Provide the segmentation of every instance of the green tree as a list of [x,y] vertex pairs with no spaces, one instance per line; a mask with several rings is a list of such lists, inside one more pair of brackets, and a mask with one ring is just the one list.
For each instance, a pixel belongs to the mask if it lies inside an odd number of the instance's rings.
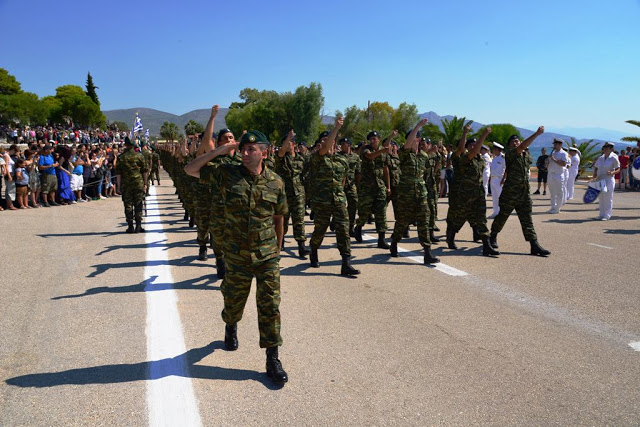
[[404,136],[408,131],[412,130],[418,121],[419,117],[417,106],[414,104],[410,104],[403,102],[392,112],[391,119],[391,128],[399,131],[400,134]]
[[20,93],[8,95],[0,95],[0,122],[5,124],[14,123],[20,123],[24,125],[31,125],[46,124],[49,113],[47,106],[43,101],[39,99],[37,95],[29,92],[20,92]]
[[450,120],[446,118],[442,120],[443,133],[442,131],[443,146],[451,146],[456,147],[462,136],[463,131],[463,127],[467,124],[471,125],[473,121],[466,122],[466,117],[459,118],[455,116]]
[[14,95],[22,92],[21,85],[14,76],[10,74],[6,69],[0,67],[0,95]]
[[429,138],[432,142],[436,142],[444,139],[444,134],[436,124],[432,123],[428,123],[421,130],[423,137]]
[[76,125],[83,126],[95,126],[104,127],[106,122],[106,118],[100,110],[99,106],[86,94],[80,86],[72,85],[65,85],[57,88],[55,97],[59,102],[59,110],[52,112],[52,121],[60,123],[63,122],[70,122]]
[[96,105],[100,106],[100,103],[97,94],[96,89],[98,89],[99,88],[94,85],[92,76],[91,75],[89,71],[87,75],[86,88],[86,93]]
[[520,132],[514,125],[510,124],[490,124],[483,127],[476,132],[473,137],[479,138],[482,134],[487,126],[491,128],[491,132],[487,138],[487,142],[497,142],[505,147],[507,146],[509,137],[513,135],[518,135],[519,140],[523,138]]
[[[627,136],[620,139],[623,141],[640,143],[640,136]],[[640,127],[640,121],[636,120],[628,120],[625,122]]]
[[204,126],[201,124],[192,119],[184,126],[185,134],[188,135],[194,135],[202,133],[204,130]]
[[160,136],[168,142],[172,142],[177,141],[180,135],[180,131],[178,126],[171,122],[165,121],[160,129]]
[[279,132],[280,136],[285,135],[290,129],[294,129],[298,136],[297,139],[307,141],[316,137],[318,128],[321,123],[320,112],[324,104],[324,98],[321,84],[317,83],[312,83],[308,86],[299,86],[293,94],[284,93],[281,97],[287,119],[285,125],[280,127]]
[[121,121],[115,121],[111,123],[108,126],[110,130],[122,132],[125,131],[125,132],[130,130],[130,129],[126,123]]

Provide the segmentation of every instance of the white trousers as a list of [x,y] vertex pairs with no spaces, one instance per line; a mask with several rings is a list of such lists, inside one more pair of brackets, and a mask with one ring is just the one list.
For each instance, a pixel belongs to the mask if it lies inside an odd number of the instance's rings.
[[497,216],[500,210],[499,205],[499,198],[501,194],[502,190],[501,179],[500,177],[491,177],[490,179],[491,191],[493,210],[492,216]]
[[607,219],[611,218],[613,207],[613,197],[615,185],[615,176],[610,176],[605,178],[607,192],[601,192],[599,195],[599,206],[600,216]]
[[563,205],[566,204],[568,197],[568,188],[569,174],[569,170],[565,168],[563,174],[564,178],[563,187],[564,191],[563,192]]
[[483,185],[485,193],[485,197],[489,196],[488,195],[488,185],[490,177],[490,173],[489,172],[485,170],[483,173],[482,180],[483,178]]
[[578,173],[577,169],[576,171],[570,170],[568,179],[566,187],[567,189],[567,200],[572,200],[574,196],[574,192],[575,182]]
[[551,210],[558,211],[560,210],[564,203],[564,195],[565,189],[564,184],[565,180],[564,177],[564,173],[548,173],[548,185],[550,196]]

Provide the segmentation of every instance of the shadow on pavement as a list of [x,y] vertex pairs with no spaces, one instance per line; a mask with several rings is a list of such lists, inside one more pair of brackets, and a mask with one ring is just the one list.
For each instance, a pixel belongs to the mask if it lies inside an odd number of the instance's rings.
[[[58,300],[63,299],[76,298],[105,293],[139,293],[149,291],[159,291],[171,289],[192,290],[220,290],[220,286],[208,286],[214,283],[219,279],[213,279],[211,274],[199,277],[195,278],[173,283],[154,283],[158,276],[152,276],[148,279],[138,284],[118,287],[97,287],[88,289],[83,293],[52,297],[51,300]],[[149,285],[152,286],[148,289],[144,288]]]
[[631,235],[640,234],[640,230],[619,229],[609,229],[604,231],[605,234],[627,235]]
[[168,243],[166,243],[166,240],[155,242],[148,244],[117,245],[107,246],[101,251],[95,254],[97,257],[106,253],[121,249],[144,249],[154,247],[159,247],[164,249],[165,251],[171,249],[179,247],[191,247],[189,246],[197,247],[197,245],[193,239],[192,239]]
[[156,261],[146,261],[146,260],[112,264],[110,263],[93,265],[92,267],[96,270],[85,277],[95,277],[105,272],[110,269],[117,268],[132,268],[150,266],[159,266],[163,265],[176,266],[185,266],[211,268],[211,266],[207,264],[200,264],[192,262],[197,261],[197,256],[185,256],[181,258],[173,259],[166,261],[162,260]]
[[203,347],[192,349],[176,357],[154,361],[129,364],[116,364],[74,369],[58,372],[29,374],[7,379],[5,384],[21,387],[34,387],[39,388],[69,385],[108,384],[152,380],[173,376],[215,380],[245,381],[250,380],[259,382],[269,389],[275,390],[281,388],[272,383],[264,373],[249,370],[225,368],[210,366],[196,365],[199,361],[216,351],[224,348],[222,341],[215,341]]

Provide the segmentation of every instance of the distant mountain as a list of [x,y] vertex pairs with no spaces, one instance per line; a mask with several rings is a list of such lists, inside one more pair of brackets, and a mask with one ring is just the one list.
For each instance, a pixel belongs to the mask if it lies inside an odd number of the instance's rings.
[[[132,126],[137,112],[145,129],[149,128],[151,136],[158,136],[162,125],[166,121],[175,123],[184,133],[184,127],[191,119],[205,126],[210,116],[210,109],[200,109],[191,111],[180,116],[158,110],[140,107],[142,108],[135,108],[103,111],[109,122],[121,121]],[[215,121],[214,132],[226,127],[225,118],[229,108],[220,108]]]
[[[158,110],[141,107],[137,108],[103,111],[109,122],[121,121],[132,125],[137,111],[145,129],[149,128],[151,136],[157,136],[164,121],[174,122],[182,131],[189,120],[193,120],[205,126],[210,116],[210,109],[200,109],[191,111],[180,116]],[[560,128],[567,129],[567,133],[546,132],[534,141],[531,147],[551,147],[554,138],[560,138],[570,143],[572,135],[580,135],[576,139],[578,143],[591,139],[590,135],[603,135],[603,132],[610,132],[611,136],[619,136],[615,138],[593,139],[597,143],[603,143],[607,141],[619,141],[619,137],[624,135],[620,132],[598,128]],[[453,118],[449,115],[441,116],[432,111],[420,114],[420,117],[427,117],[430,123],[434,123],[442,129],[442,120]],[[226,126],[225,118],[229,108],[220,108],[215,123],[215,132]],[[524,139],[533,134],[533,130],[517,127]],[[332,124],[335,120],[334,116],[324,115],[321,122],[326,125]],[[479,130],[484,125],[474,121],[471,128],[475,131]],[[627,144],[616,142],[616,149],[627,145]]]

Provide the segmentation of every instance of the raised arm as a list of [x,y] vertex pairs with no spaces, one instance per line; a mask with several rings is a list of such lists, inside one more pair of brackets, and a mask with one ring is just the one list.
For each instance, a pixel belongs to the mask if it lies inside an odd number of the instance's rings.
[[237,148],[239,144],[236,142],[226,144],[219,146],[212,151],[207,152],[193,160],[184,167],[184,171],[189,175],[200,179],[200,169],[206,165],[210,161],[217,156],[229,154],[233,149]]
[[337,135],[339,130],[342,126],[344,121],[342,117],[338,117],[335,121],[335,125],[324,144],[321,144],[318,154],[322,156],[328,154],[333,154]]
[[478,155],[487,136],[491,133],[491,129],[490,127],[486,127],[483,133],[480,138],[476,143],[473,148],[468,154],[468,159],[470,160],[477,155]]
[[405,145],[403,147],[404,150],[411,150],[417,153],[417,148],[419,144],[418,138],[416,136],[420,129],[425,126],[428,122],[428,118],[422,118],[416,125],[407,138]]
[[544,133],[544,126],[540,126],[534,134],[533,134],[522,142],[516,149],[517,153],[520,154],[530,145],[531,145],[536,138]]
[[215,118],[219,110],[219,107],[216,103],[211,110],[211,114],[203,133],[202,140],[197,152],[196,156],[199,156],[207,152],[212,151],[216,148],[215,147],[212,141],[212,138],[214,127]]
[[467,136],[471,128],[469,124],[468,124],[464,126],[462,136],[456,148],[455,153],[458,157],[463,153],[465,147]]
[[282,144],[279,151],[278,149],[278,157],[281,158],[288,152],[291,151],[292,144],[292,140],[295,135],[295,133],[293,129],[292,130],[291,129],[282,143]]

